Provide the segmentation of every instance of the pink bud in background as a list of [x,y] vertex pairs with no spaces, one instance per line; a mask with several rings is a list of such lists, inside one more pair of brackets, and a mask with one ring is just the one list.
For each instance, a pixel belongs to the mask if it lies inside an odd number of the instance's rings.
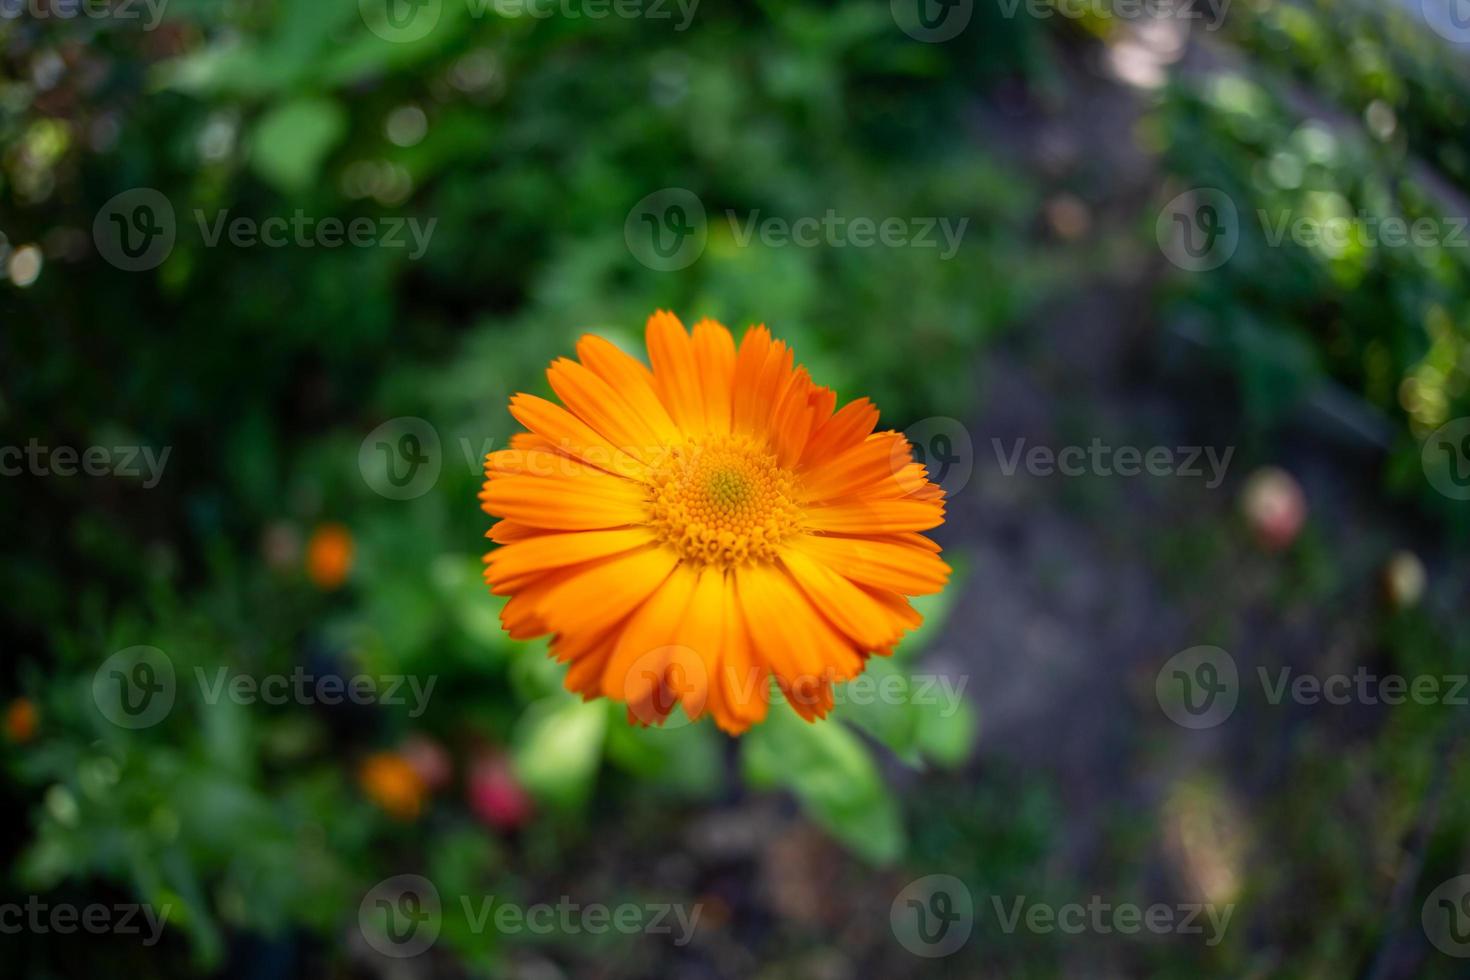
[[1247,523],[1258,543],[1268,551],[1278,551],[1290,545],[1300,532],[1306,518],[1306,501],[1300,485],[1291,474],[1277,467],[1262,467],[1254,472],[1247,480],[1241,494],[1241,507]]
[[452,764],[449,755],[442,745],[427,735],[416,733],[406,737],[399,749],[399,753],[416,773],[426,788],[432,791],[439,790],[449,783],[452,775]]
[[482,756],[472,763],[468,774],[467,794],[469,805],[476,817],[495,829],[503,831],[513,830],[527,823],[532,813],[532,800],[517,778],[508,760],[503,756],[495,754]]

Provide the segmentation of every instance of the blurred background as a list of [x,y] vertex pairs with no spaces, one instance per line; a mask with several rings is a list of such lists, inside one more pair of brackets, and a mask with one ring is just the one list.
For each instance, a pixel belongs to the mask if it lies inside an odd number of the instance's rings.
[[[0,506],[4,509],[0,953],[10,976],[449,977],[1462,977],[1470,950],[1466,532],[1470,525],[1470,22],[1460,1],[1233,0],[916,0],[743,4],[661,0],[0,0]],[[572,698],[542,644],[507,640],[479,572],[488,518],[476,506],[481,457],[516,430],[505,405],[589,329],[636,350],[653,309],[770,326],[841,399],[870,395],[950,491],[949,522],[936,532],[957,575],[898,653],[817,726],[784,709],[739,741],[702,722],[643,731],[615,705]]]

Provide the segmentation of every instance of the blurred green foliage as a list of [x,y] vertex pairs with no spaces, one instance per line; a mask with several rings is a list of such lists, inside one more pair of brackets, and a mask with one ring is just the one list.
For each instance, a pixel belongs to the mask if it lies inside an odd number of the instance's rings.
[[[970,356],[1040,295],[1049,273],[1021,243],[1035,203],[1029,183],[974,147],[954,120],[973,87],[1028,69],[1038,55],[1031,28],[1006,21],[951,48],[917,44],[895,31],[884,4],[701,10],[696,30],[659,22],[507,19],[452,3],[424,39],[390,44],[369,30],[354,0],[307,3],[173,3],[157,32],[141,34],[104,21],[0,22],[10,73],[0,90],[0,226],[11,249],[42,241],[47,261],[34,283],[5,285],[5,376],[6,441],[173,447],[165,478],[152,490],[127,482],[11,485],[27,514],[0,575],[27,655],[13,681],[39,705],[43,732],[11,769],[41,799],[16,868],[19,885],[40,890],[94,877],[116,881],[173,913],[199,963],[219,964],[231,935],[343,929],[364,890],[404,858],[474,892],[517,888],[512,859],[447,792],[431,801],[418,834],[369,803],[355,775],[366,754],[423,733],[448,747],[457,767],[503,749],[539,808],[516,851],[567,846],[593,832],[585,817],[607,771],[676,802],[728,792],[722,737],[707,722],[666,732],[629,727],[620,706],[574,700],[542,646],[505,639],[478,571],[487,520],[475,505],[480,458],[514,431],[505,402],[516,389],[547,393],[541,370],[588,328],[634,347],[653,308],[772,326],[842,398],[872,395],[891,426],[973,405]],[[751,786],[787,786],[830,832],[874,862],[902,855],[904,813],[884,787],[872,750],[880,742],[914,764],[963,761],[975,729],[968,708],[945,718],[891,704],[811,727],[780,706],[743,748]],[[931,215],[970,220],[956,260],[913,249],[801,249],[737,243],[725,214],[821,215],[831,209],[848,216]],[[431,712],[201,704],[195,675],[287,673],[303,664],[316,674],[434,677]],[[413,218],[434,228],[428,250],[211,246],[209,227],[239,217]],[[107,654],[139,643],[165,650],[178,676],[178,704],[155,728],[122,732],[95,714],[89,678]],[[707,253],[683,275],[646,269],[624,244],[624,218],[637,200],[665,185],[691,188],[711,213]],[[113,195],[137,186],[162,189],[177,217],[177,244],[156,271],[113,269],[88,247],[93,217]],[[402,415],[426,418],[442,438],[442,472],[431,494],[403,502],[376,496],[357,469],[358,443],[381,422]],[[355,547],[346,585],[322,591],[304,573],[302,552],[315,527],[344,524]],[[495,937],[446,929],[446,938],[469,962],[494,963]]]
[[[765,789],[787,791],[827,834],[868,863],[951,867],[984,896],[1023,894],[1045,869],[1064,815],[1031,777],[995,772],[916,802],[889,788],[891,767],[959,766],[977,736],[972,712],[844,702],[827,724],[805,725],[781,705],[735,749],[706,722],[661,732],[629,725],[620,706],[571,698],[542,646],[507,640],[480,577],[479,459],[515,430],[504,406],[515,390],[548,394],[541,370],[590,329],[633,348],[652,309],[771,326],[841,398],[871,395],[892,427],[975,407],[974,357],[1079,270],[1037,246],[1042,177],[1015,167],[970,128],[974,106],[1022,78],[1041,103],[1060,86],[1045,26],[977,3],[971,27],[950,44],[918,44],[896,29],[886,2],[702,6],[688,32],[672,21],[502,18],[446,1],[440,23],[421,39],[392,44],[371,31],[356,0],[174,1],[156,32],[104,20],[0,20],[0,252],[37,247],[45,262],[33,280],[0,282],[0,445],[170,447],[164,480],[8,480],[6,652],[0,687],[39,706],[38,737],[6,756],[7,792],[26,824],[5,849],[13,885],[31,890],[112,887],[173,910],[177,956],[216,967],[240,937],[335,936],[354,926],[360,896],[383,876],[419,867],[448,894],[526,895],[533,876],[611,833],[599,816],[644,804],[669,810]],[[1166,90],[1144,129],[1179,185],[1223,188],[1241,209],[1243,241],[1226,267],[1169,282],[1163,319],[1199,323],[1264,430],[1327,378],[1388,425],[1396,446],[1389,477],[1406,492],[1422,489],[1417,440],[1466,409],[1467,253],[1438,245],[1373,250],[1269,245],[1255,212],[1329,217],[1445,215],[1439,185],[1467,190],[1465,66],[1405,19],[1340,4],[1257,2],[1230,20],[1228,37],[1254,55],[1250,67],[1185,76]],[[1348,972],[1374,941],[1375,886],[1391,856],[1361,857],[1413,824],[1442,732],[1412,710],[1350,753],[1307,737],[1292,746],[1303,795],[1346,806],[1378,790],[1361,834],[1290,808],[1264,816],[1319,880],[1319,903],[1295,909],[1269,935],[1299,942],[1302,962]],[[728,215],[817,216],[929,215],[970,221],[953,262],[921,249],[799,248],[740,243]],[[195,676],[289,674],[301,666],[320,676],[433,676],[432,708],[204,703]],[[433,230],[427,249],[210,246],[214,219],[296,216],[415,220]],[[108,654],[142,643],[165,650],[179,678],[178,704],[158,726],[125,732],[97,714],[91,679]],[[138,186],[161,189],[176,213],[178,242],[158,269],[130,274],[91,248],[92,223],[109,198]],[[710,216],[705,254],[677,275],[641,265],[623,239],[629,208],[665,186],[694,191]],[[426,418],[441,438],[442,471],[431,493],[403,502],[374,494],[356,465],[362,439],[387,419]],[[393,819],[363,789],[361,763],[415,735],[445,747],[456,774],[411,820]],[[463,782],[484,761],[511,767],[536,804],[523,827],[489,827]],[[323,590],[306,573],[307,541],[324,524],[345,525],[355,548],[345,585]],[[1391,623],[1381,644],[1402,671],[1443,669],[1448,642],[1405,621]],[[960,593],[959,582],[926,606],[927,627],[868,674],[902,684]],[[507,955],[495,934],[446,916],[443,940],[467,965],[491,973]],[[1216,955],[1238,975],[1277,968],[1240,929]],[[1287,78],[1344,112],[1345,126],[1282,96]],[[1269,876],[1245,886],[1290,909],[1296,883]],[[984,953],[1057,955],[1034,937],[1006,937]],[[1311,600],[1349,603],[1328,570],[1313,568]],[[1177,549],[1196,567],[1215,542],[1202,532]],[[1203,780],[1188,804],[1207,810],[1227,795]],[[1466,513],[1422,494],[1450,525]],[[1182,969],[1160,951],[1161,976]]]
[[1349,396],[1349,423],[1369,440],[1390,443],[1389,482],[1463,535],[1470,530],[1464,507],[1427,487],[1420,443],[1440,425],[1470,413],[1470,229],[1470,183],[1463,139],[1470,70],[1462,56],[1406,11],[1321,1],[1259,4],[1259,15],[1231,20],[1232,33],[1260,60],[1187,72],[1172,85],[1151,123],[1153,140],[1183,187],[1217,187],[1234,201],[1241,235],[1233,258],[1211,274],[1178,277],[1169,295],[1171,316],[1194,325],[1238,379],[1247,415],[1261,426],[1280,422],[1329,378]]

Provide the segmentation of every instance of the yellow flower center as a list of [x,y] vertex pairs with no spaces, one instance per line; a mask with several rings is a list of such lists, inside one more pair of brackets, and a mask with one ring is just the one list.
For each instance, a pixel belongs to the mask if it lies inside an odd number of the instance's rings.
[[776,559],[778,546],[799,527],[800,509],[796,503],[796,477],[780,466],[769,451],[752,440],[736,436],[720,436],[672,448],[655,469],[652,479],[651,522],[662,540],[674,547],[684,560],[730,567],[752,559],[770,561]]

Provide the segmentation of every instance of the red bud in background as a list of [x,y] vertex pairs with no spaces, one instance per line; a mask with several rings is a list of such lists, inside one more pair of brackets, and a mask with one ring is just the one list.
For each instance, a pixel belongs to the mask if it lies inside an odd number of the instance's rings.
[[467,794],[469,806],[476,817],[497,830],[504,831],[513,830],[525,824],[530,818],[533,807],[531,797],[521,785],[507,759],[503,756],[497,754],[482,756],[472,763],[468,775]]

